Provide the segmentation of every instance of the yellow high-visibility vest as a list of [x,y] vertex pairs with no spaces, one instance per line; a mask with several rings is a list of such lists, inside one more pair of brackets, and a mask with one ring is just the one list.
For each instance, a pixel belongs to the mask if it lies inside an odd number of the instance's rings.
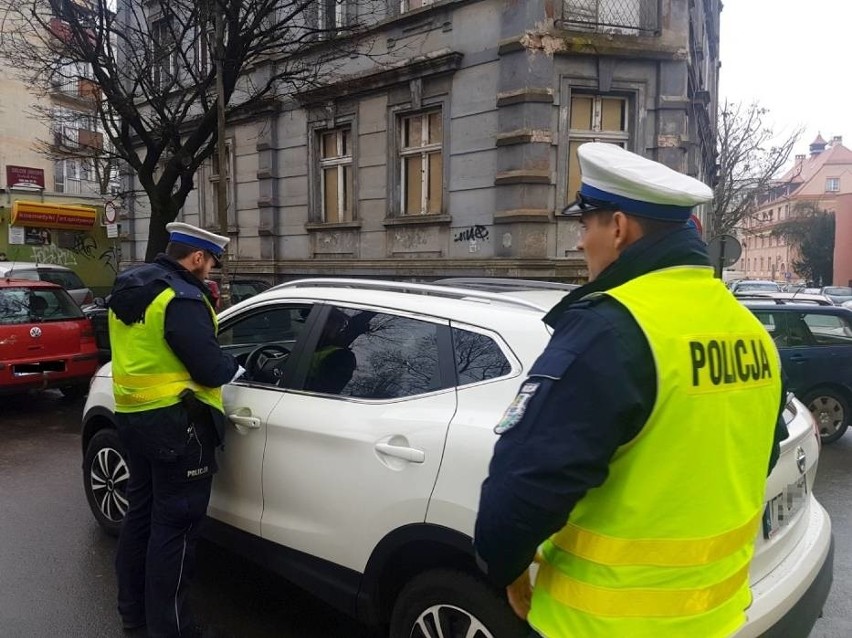
[[[168,287],[152,301],[146,310],[143,321],[127,325],[116,317],[113,311],[109,311],[109,328],[112,351],[112,364],[113,386],[117,412],[137,412],[172,406],[180,401],[179,395],[186,388],[193,390],[199,400],[224,413],[221,389],[202,386],[193,381],[185,367],[168,345],[164,337],[166,308],[175,295],[175,291]],[[215,311],[205,299],[214,324],[214,330],[218,330],[218,323]]]
[[748,573],[764,502],[765,482],[782,392],[779,356],[770,337],[758,320],[729,293],[708,267],[678,267],[649,273],[604,293],[619,301],[630,312],[648,339],[656,368],[657,394],[652,412],[640,433],[614,453],[605,483],[587,493],[570,514],[566,526],[540,546],[541,561],[528,622],[545,638],[730,637],[743,623],[751,598]]

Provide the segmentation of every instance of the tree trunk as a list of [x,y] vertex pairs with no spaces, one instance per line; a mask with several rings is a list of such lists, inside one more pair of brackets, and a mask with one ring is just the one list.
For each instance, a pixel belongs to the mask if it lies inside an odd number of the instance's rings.
[[169,234],[166,230],[166,224],[174,221],[178,213],[177,209],[172,210],[172,206],[168,204],[162,205],[151,198],[151,213],[148,242],[146,250],[145,262],[151,262],[159,254],[164,251],[168,242]]

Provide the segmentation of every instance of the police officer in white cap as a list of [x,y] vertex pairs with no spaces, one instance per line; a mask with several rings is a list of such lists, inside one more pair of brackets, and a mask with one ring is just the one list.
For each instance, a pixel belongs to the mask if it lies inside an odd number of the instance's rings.
[[[579,217],[590,283],[572,292],[544,318],[554,334],[495,431],[500,435],[481,497],[474,541],[479,562],[494,584],[505,587],[512,610],[533,627],[533,637],[562,638],[697,636],[704,638],[731,636],[742,624],[751,599],[747,574],[762,510],[765,480],[787,431],[780,416],[783,397],[778,356],[763,326],[714,278],[703,240],[686,223],[693,207],[712,200],[711,190],[701,182],[611,144],[587,143],[577,150],[583,182],[576,200],[563,214]],[[531,588],[528,567],[533,560],[539,563],[535,586]]]
[[147,627],[147,636],[164,638],[207,635],[193,623],[187,609],[187,586],[193,569],[195,541],[208,504],[212,480],[217,468],[214,449],[221,443],[224,429],[221,386],[233,378],[239,368],[234,358],[222,351],[216,339],[217,321],[209,291],[203,281],[220,259],[230,239],[184,223],[167,224],[170,236],[166,251],[149,264],[119,274],[109,301],[109,324],[112,352],[112,369],[118,431],[125,448],[130,475],[127,489],[128,509],[123,520],[117,551],[118,608],[125,630]]

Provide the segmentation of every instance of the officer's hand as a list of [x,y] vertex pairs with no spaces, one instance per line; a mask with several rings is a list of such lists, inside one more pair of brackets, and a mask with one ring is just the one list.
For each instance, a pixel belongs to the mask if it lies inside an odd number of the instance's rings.
[[525,621],[530,611],[532,594],[532,588],[530,579],[529,570],[526,568],[519,578],[507,587],[507,595],[510,606],[518,617]]

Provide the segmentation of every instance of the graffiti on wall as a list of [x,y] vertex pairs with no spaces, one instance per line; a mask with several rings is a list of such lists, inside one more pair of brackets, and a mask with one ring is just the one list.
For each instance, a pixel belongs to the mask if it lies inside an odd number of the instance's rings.
[[117,274],[118,270],[119,255],[117,246],[114,246],[101,253],[99,260],[114,273]]
[[75,254],[83,256],[90,259],[95,259],[98,246],[95,238],[88,234],[80,233],[75,233],[73,246],[71,249]]
[[480,225],[474,225],[476,226],[471,226],[457,233],[454,237],[454,242],[474,242],[478,240],[487,240],[489,237],[489,232],[486,226]]
[[32,260],[41,263],[65,266],[75,266],[78,264],[75,253],[70,250],[53,245],[48,245],[41,247],[32,247]]

